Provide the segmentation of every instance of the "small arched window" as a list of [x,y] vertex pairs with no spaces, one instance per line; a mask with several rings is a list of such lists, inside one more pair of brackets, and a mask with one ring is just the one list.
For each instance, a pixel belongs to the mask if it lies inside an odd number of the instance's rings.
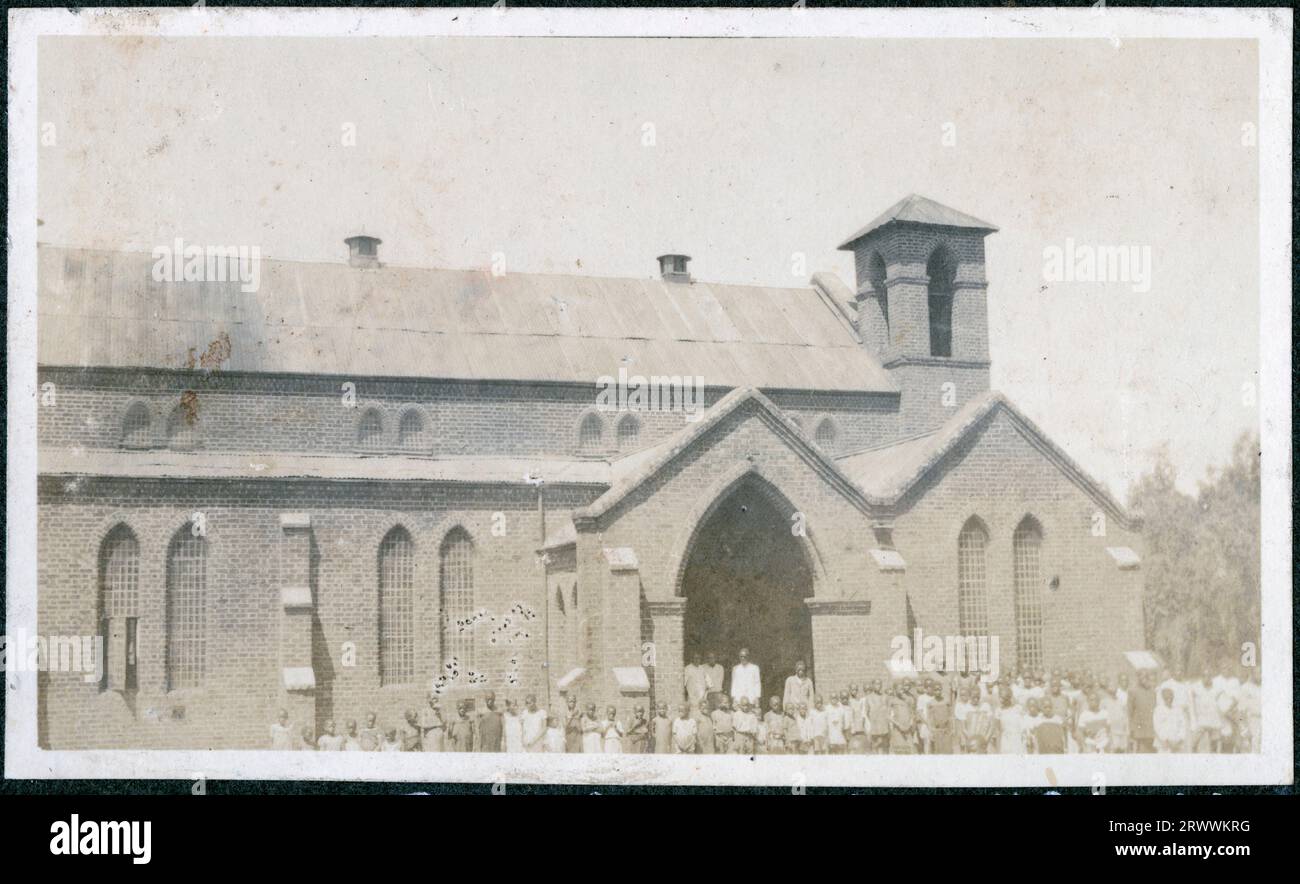
[[445,664],[455,658],[462,670],[475,668],[473,625],[470,621],[474,612],[474,546],[468,532],[458,527],[449,532],[442,545],[440,553],[440,591],[442,610],[442,656]]
[[378,409],[370,408],[362,413],[358,426],[358,443],[361,447],[373,449],[381,446],[383,435],[383,421],[382,416]]
[[838,430],[833,420],[826,416],[817,425],[815,433],[815,441],[818,447],[829,453],[834,453],[838,437]]
[[986,553],[989,535],[979,519],[972,517],[961,530],[958,540],[958,598],[959,632],[962,636],[988,636],[988,611]]
[[874,253],[869,261],[867,271],[867,278],[878,301],[886,333],[886,341],[889,341],[889,311],[887,285],[887,270],[885,262],[879,253]]
[[198,440],[198,424],[199,416],[197,404],[197,400],[190,401],[185,400],[170,413],[167,424],[167,431],[168,447],[178,449],[186,449],[196,447]]
[[1016,529],[1013,536],[1013,556],[1014,598],[1016,621],[1017,661],[1022,668],[1030,670],[1041,670],[1044,660],[1043,632],[1042,589],[1040,558],[1042,538],[1041,527],[1033,517],[1027,516]]
[[206,655],[206,571],[207,543],[204,537],[195,535],[188,525],[176,533],[170,544],[167,559],[167,681],[169,690],[198,687],[203,683]]
[[399,425],[398,441],[401,448],[406,449],[415,449],[421,447],[424,439],[425,422],[423,416],[419,410],[412,408],[403,413]]
[[952,325],[953,297],[956,263],[946,248],[940,246],[931,256],[927,264],[927,274],[929,278],[928,299],[930,343],[930,356],[950,357],[952,353]]
[[381,684],[406,684],[414,681],[415,672],[414,623],[414,552],[412,539],[406,529],[399,526],[389,531],[380,544],[378,560],[379,590],[379,640]]
[[579,427],[579,451],[588,454],[600,453],[603,449],[604,443],[604,422],[600,416],[594,413],[589,413],[582,420]]
[[638,443],[641,427],[639,419],[630,414],[622,416],[617,425],[617,443],[620,451],[626,451],[632,449]]
[[124,417],[122,438],[124,446],[137,448],[148,447],[151,441],[151,427],[152,421],[149,407],[141,402],[136,402],[129,407]]

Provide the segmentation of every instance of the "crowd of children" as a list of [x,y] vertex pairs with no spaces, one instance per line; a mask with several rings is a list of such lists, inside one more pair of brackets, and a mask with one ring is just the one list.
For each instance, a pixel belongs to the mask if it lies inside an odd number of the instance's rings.
[[271,748],[337,751],[424,751],[739,754],[1052,754],[1098,752],[1258,752],[1260,743],[1260,682],[1257,668],[1238,675],[1211,672],[1190,680],[1168,672],[1142,671],[1134,681],[1125,674],[1106,680],[1085,671],[1015,674],[995,681],[978,675],[945,674],[874,681],[822,696],[801,669],[786,682],[785,697],[770,696],[765,710],[744,695],[735,700],[718,691],[682,701],[671,714],[667,703],[659,702],[650,718],[641,704],[623,717],[615,706],[583,705],[571,694],[556,712],[538,707],[535,695],[526,696],[522,709],[512,698],[498,711],[495,694],[484,695],[481,708],[462,700],[448,721],[436,696],[422,713],[407,711],[398,727],[379,727],[375,713],[365,714],[363,727],[350,720],[341,734],[330,720],[318,736],[306,725],[296,735],[285,710],[271,729]]

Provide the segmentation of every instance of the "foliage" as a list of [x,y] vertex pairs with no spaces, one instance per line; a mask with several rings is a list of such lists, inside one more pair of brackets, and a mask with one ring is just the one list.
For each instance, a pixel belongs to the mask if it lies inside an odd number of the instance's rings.
[[1161,451],[1151,472],[1141,477],[1131,490],[1129,506],[1143,517],[1145,589],[1144,604],[1147,645],[1172,667],[1190,674],[1240,663],[1245,642],[1258,646],[1260,626],[1260,469],[1258,435],[1247,433],[1237,439],[1228,465],[1210,471],[1194,497],[1176,488],[1176,472],[1165,450]]

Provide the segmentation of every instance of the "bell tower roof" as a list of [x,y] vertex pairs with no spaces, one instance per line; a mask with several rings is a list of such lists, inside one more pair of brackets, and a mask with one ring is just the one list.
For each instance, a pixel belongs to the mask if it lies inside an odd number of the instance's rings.
[[996,226],[917,194],[910,194],[892,206],[864,227],[849,237],[839,246],[838,250],[852,250],[858,241],[878,229],[893,223],[911,223],[976,230],[991,233],[999,230]]

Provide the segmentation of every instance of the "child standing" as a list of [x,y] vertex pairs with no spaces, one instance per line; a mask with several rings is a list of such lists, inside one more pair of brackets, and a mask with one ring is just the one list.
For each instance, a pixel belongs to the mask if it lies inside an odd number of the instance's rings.
[[814,708],[808,712],[808,735],[806,740],[810,745],[811,754],[826,754],[828,737],[828,715],[821,695],[816,695],[814,699]]
[[889,750],[891,754],[914,754],[916,750],[916,739],[915,700],[908,695],[902,684],[895,687],[889,706],[889,721],[890,727]]
[[595,704],[588,704],[582,721],[583,741],[583,753],[603,753],[603,733],[600,719],[597,714],[597,708]]
[[827,749],[830,754],[843,754],[847,751],[848,707],[842,701],[841,694],[832,694],[830,706],[827,710],[826,718],[827,730]]
[[788,717],[782,713],[780,698],[774,696],[769,699],[769,709],[764,717],[766,728],[766,744],[763,750],[770,754],[784,754],[786,750],[786,736]]
[[717,751],[715,742],[713,721],[710,712],[707,707],[708,703],[707,698],[702,706],[698,707],[694,717],[697,723],[696,750],[699,754],[712,754]]
[[632,723],[627,728],[626,740],[628,751],[632,754],[645,754],[649,733],[649,723],[646,719],[644,706],[636,706]]
[[367,751],[378,751],[382,739],[382,735],[376,723],[376,715],[373,711],[366,715],[365,727],[359,732],[359,738],[362,750]]
[[292,731],[287,710],[281,709],[276,723],[272,724],[270,729],[271,737],[271,749],[276,750],[291,750],[293,746]]
[[522,718],[519,714],[516,700],[506,699],[505,710],[502,716],[502,731],[505,747],[504,751],[508,753],[520,753],[524,752],[523,741],[523,727]]
[[618,721],[616,707],[610,705],[606,710],[605,718],[600,722],[600,728],[603,744],[603,753],[608,754],[621,754],[624,731],[622,723]]
[[466,704],[462,703],[457,706],[457,718],[453,723],[449,738],[451,751],[468,752],[473,751],[474,745],[474,723],[469,716],[469,709]]
[[1182,709],[1175,705],[1175,693],[1170,687],[1161,690],[1161,702],[1154,710],[1153,719],[1156,751],[1162,753],[1179,753],[1183,751],[1188,731],[1187,720]]
[[712,716],[716,751],[721,754],[727,754],[731,751],[734,735],[734,724],[733,715],[731,711],[729,698],[725,694],[718,697],[718,708],[714,709]]
[[931,736],[931,752],[938,754],[951,754],[953,750],[952,743],[953,726],[952,709],[945,690],[936,683],[932,689],[932,701],[928,709],[928,723]]
[[662,702],[657,705],[655,716],[651,723],[651,735],[653,743],[652,751],[657,754],[666,754],[674,751],[671,738],[672,722],[667,713],[667,704]]
[[671,729],[671,739],[673,751],[680,754],[693,754],[696,750],[696,737],[697,725],[695,720],[690,717],[690,709],[689,704],[684,703],[680,706],[679,717],[672,722]]
[[398,738],[398,732],[396,728],[389,728],[386,732],[385,738],[381,747],[381,751],[388,752],[402,751],[402,746],[401,742]]
[[805,737],[807,729],[806,714],[806,707],[801,704],[792,704],[786,711],[785,734],[788,753],[797,755],[805,753]]
[[566,749],[565,731],[559,726],[559,718],[553,714],[548,716],[546,733],[544,739],[544,751],[548,753],[564,753]]
[[321,751],[341,751],[343,748],[343,736],[335,734],[335,724],[333,720],[328,720],[325,724],[324,732],[320,736],[317,741],[317,748]]
[[735,753],[745,755],[753,755],[755,751],[758,725],[758,720],[752,708],[748,698],[742,697],[739,702],[741,708],[733,715],[733,721],[735,732]]

